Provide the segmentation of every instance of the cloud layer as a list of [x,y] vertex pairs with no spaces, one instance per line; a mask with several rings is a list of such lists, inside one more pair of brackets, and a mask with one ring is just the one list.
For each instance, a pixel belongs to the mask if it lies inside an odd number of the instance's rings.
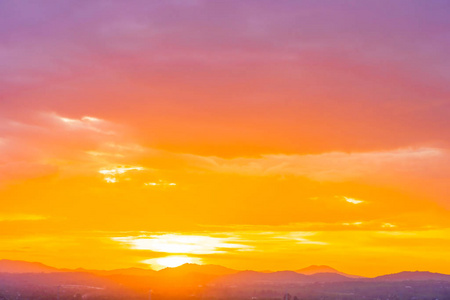
[[[377,261],[372,273],[400,270],[411,261],[430,270],[450,272],[450,265],[444,254],[448,250],[450,149],[449,59],[449,4],[444,1],[311,1],[175,1],[153,2],[136,0],[131,3],[116,1],[39,3],[0,2],[0,173],[1,224],[9,229],[0,233],[0,255],[5,258],[41,260],[55,266],[80,267],[112,268],[149,263],[186,261],[221,264],[237,268],[274,269],[313,264],[330,264],[353,273],[369,273],[368,261]],[[186,249],[178,254],[167,250],[172,246]],[[96,249],[88,256],[81,256],[90,247]],[[106,255],[108,262],[99,262]]]

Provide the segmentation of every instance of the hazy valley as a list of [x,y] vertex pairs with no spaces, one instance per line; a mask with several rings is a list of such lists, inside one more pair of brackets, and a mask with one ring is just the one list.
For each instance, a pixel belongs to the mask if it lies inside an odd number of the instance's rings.
[[168,268],[157,271],[148,269],[132,268],[111,270],[61,269],[51,267],[43,264],[20,261],[0,260],[0,299],[203,299],[348,299],[450,299],[450,275],[426,272],[404,272],[369,278],[344,273],[327,266],[312,266],[294,271],[260,272],[247,270],[239,271],[216,265],[205,265],[187,264],[174,268]]

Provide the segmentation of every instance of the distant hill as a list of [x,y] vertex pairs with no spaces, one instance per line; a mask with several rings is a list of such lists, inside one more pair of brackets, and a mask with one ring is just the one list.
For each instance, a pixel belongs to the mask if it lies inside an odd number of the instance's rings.
[[384,275],[373,278],[369,278],[343,273],[331,267],[324,265],[314,265],[294,271],[263,272],[251,271],[240,271],[228,268],[218,265],[208,265],[186,264],[173,268],[167,268],[157,271],[151,269],[135,268],[127,268],[111,270],[92,270],[80,268],[76,269],[60,269],[37,262],[32,262],[4,259],[0,261],[0,273],[9,273],[13,274],[28,273],[88,273],[103,277],[116,276],[140,277],[144,278],[159,278],[164,281],[173,280],[174,277],[200,281],[209,281],[213,280],[224,284],[269,283],[294,283],[337,282],[354,281],[358,279],[366,281],[383,281],[387,282],[410,281],[450,281],[450,275],[428,272],[411,272],[407,271],[393,274]]
[[[442,274],[436,274],[425,272],[405,272],[385,276],[397,278],[391,282],[380,282],[373,278],[361,279],[350,279],[334,273],[319,273],[311,275],[306,275],[288,271],[265,273],[250,271],[245,271],[234,274],[219,276],[222,281],[206,281],[193,275],[189,275],[182,278],[170,277],[119,275],[101,276],[80,271],[80,272],[40,273],[0,273],[0,299],[108,299],[115,300],[148,299],[150,287],[156,299],[177,299],[181,300],[198,299],[251,299],[256,294],[259,299],[281,299],[287,290],[292,295],[302,299],[318,300],[323,299],[345,299],[350,300],[373,299],[392,299],[392,294],[401,299],[448,299],[448,292],[450,288],[450,281],[444,281],[440,280]],[[409,273],[416,273],[412,276],[417,280],[405,281],[405,276],[410,279]]]
[[330,266],[322,265],[313,265],[294,271],[301,274],[310,275],[320,273],[338,273],[340,272]]
[[450,275],[442,274],[438,273],[424,272],[418,271],[412,272],[407,271],[398,273],[379,276],[372,279],[372,280],[379,281],[387,281],[391,282],[396,281],[425,281],[429,280],[446,281],[450,281]]
[[31,262],[12,260],[2,259],[4,260],[0,260],[0,273],[44,273],[61,272],[56,268],[51,267],[38,262]]
[[112,270],[93,270],[87,269],[79,268],[74,270],[70,269],[60,269],[62,270],[70,272],[82,272],[89,273],[102,276],[118,275],[135,276],[152,276],[156,274],[157,273],[156,271],[151,269],[133,268],[114,269]]
[[219,282],[223,284],[245,284],[268,283],[281,283],[279,282],[288,283],[295,282],[297,283],[303,281],[308,276],[291,271],[286,271],[267,273],[252,271],[246,270],[248,271],[243,271],[233,274],[219,278]]
[[322,282],[320,283],[329,282],[339,282],[354,281],[361,277],[348,277],[353,275],[346,275],[348,274],[343,275],[339,272],[340,273],[332,273],[328,272],[326,273],[318,273],[310,275],[308,275],[308,280],[311,282]]
[[[313,266],[295,271],[262,272],[252,271],[239,271],[216,265],[207,265],[187,264],[177,267],[155,271],[150,269],[128,268],[112,270],[62,269],[47,266],[41,263],[9,260],[0,260],[0,281],[4,287],[0,292],[8,293],[6,299],[15,299],[17,294],[28,295],[23,299],[32,299],[37,294],[46,299],[54,299],[59,290],[63,296],[72,297],[77,294],[91,296],[98,295],[99,299],[147,299],[150,288],[156,295],[166,295],[168,299],[194,299],[198,297],[220,298],[225,294],[241,299],[250,298],[256,293],[267,298],[281,298],[287,290],[295,290],[300,299],[321,299],[325,295],[329,295],[331,300],[336,295],[344,295],[348,300],[376,299],[383,295],[384,299],[390,295],[401,291],[404,300],[413,292],[424,297],[432,292],[434,299],[444,299],[450,289],[450,275],[427,272],[403,272],[371,278],[353,278],[328,266]],[[121,298],[113,298],[119,294]]]
[[185,275],[194,273],[198,273],[208,275],[224,275],[233,274],[239,272],[239,271],[231,269],[218,265],[202,265],[186,263],[178,267],[170,268],[166,268],[159,271],[158,272],[159,275]]
[[37,262],[29,262],[25,261],[11,260],[4,259],[0,261],[0,273],[56,273],[54,272],[63,273],[89,273],[102,276],[115,275],[142,276],[154,275],[158,272],[150,269],[132,268],[128,268],[109,270],[92,270],[81,268],[74,269],[70,269],[64,268],[60,269],[53,267],[48,266],[44,264]]
[[312,265],[305,268],[297,270],[295,272],[306,275],[311,275],[321,273],[332,273],[341,275],[350,278],[363,278],[362,276],[347,274],[339,271],[329,266],[323,265]]
[[237,285],[260,284],[299,284],[314,283],[318,282],[322,283],[327,282],[339,282],[352,281],[353,279],[339,274],[331,273],[320,273],[309,275],[302,274],[292,271],[281,271],[269,273],[265,273],[252,271],[243,271],[238,273],[224,276],[218,279],[218,283],[224,284]]

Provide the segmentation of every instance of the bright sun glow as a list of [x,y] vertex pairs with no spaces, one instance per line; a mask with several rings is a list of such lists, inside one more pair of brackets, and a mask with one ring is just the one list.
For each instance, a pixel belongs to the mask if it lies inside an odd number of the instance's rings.
[[128,171],[130,171],[135,170],[140,171],[145,169],[142,167],[119,167],[117,168],[111,169],[107,169],[99,170],[99,174],[100,173],[104,175],[111,175],[122,174]]
[[164,186],[162,187],[171,186],[176,186],[176,183],[167,182],[162,180],[157,181],[159,182],[152,182],[144,183],[145,186]]
[[169,234],[164,234],[158,235],[132,237],[114,237],[113,240],[129,244],[133,249],[148,250],[158,252],[188,254],[206,254],[225,253],[225,249],[235,249],[244,250],[251,247],[244,245],[235,243],[234,244],[230,238],[223,238],[207,236],[193,235]]
[[118,168],[108,169],[104,169],[97,171],[101,174],[105,176],[104,180],[109,183],[114,183],[118,182],[118,180],[116,176],[119,175],[123,174],[129,171],[141,171],[145,169],[142,167],[116,167]]
[[352,198],[346,197],[342,197],[348,202],[354,204],[359,204],[364,202],[364,201]]
[[142,261],[144,263],[148,264],[155,270],[159,270],[168,267],[172,268],[180,266],[184,264],[189,263],[201,264],[201,259],[199,258],[190,257],[186,256],[168,256],[166,257],[150,259]]

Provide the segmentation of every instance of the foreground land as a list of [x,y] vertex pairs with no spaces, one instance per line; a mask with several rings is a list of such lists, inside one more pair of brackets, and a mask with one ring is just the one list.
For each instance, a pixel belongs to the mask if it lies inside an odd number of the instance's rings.
[[246,299],[333,300],[381,299],[398,300],[436,300],[450,300],[450,275],[426,272],[404,272],[369,278],[345,274],[325,266],[314,269],[319,273],[313,272],[293,271],[271,272],[237,271],[218,266],[184,265],[180,267],[157,271],[133,268],[107,271],[77,269],[73,270],[56,269],[41,264],[10,261],[0,261],[0,300],[26,299],[31,300],[40,299],[44,300],[89,299],[155,299],[171,299],[175,300],[194,299]]

